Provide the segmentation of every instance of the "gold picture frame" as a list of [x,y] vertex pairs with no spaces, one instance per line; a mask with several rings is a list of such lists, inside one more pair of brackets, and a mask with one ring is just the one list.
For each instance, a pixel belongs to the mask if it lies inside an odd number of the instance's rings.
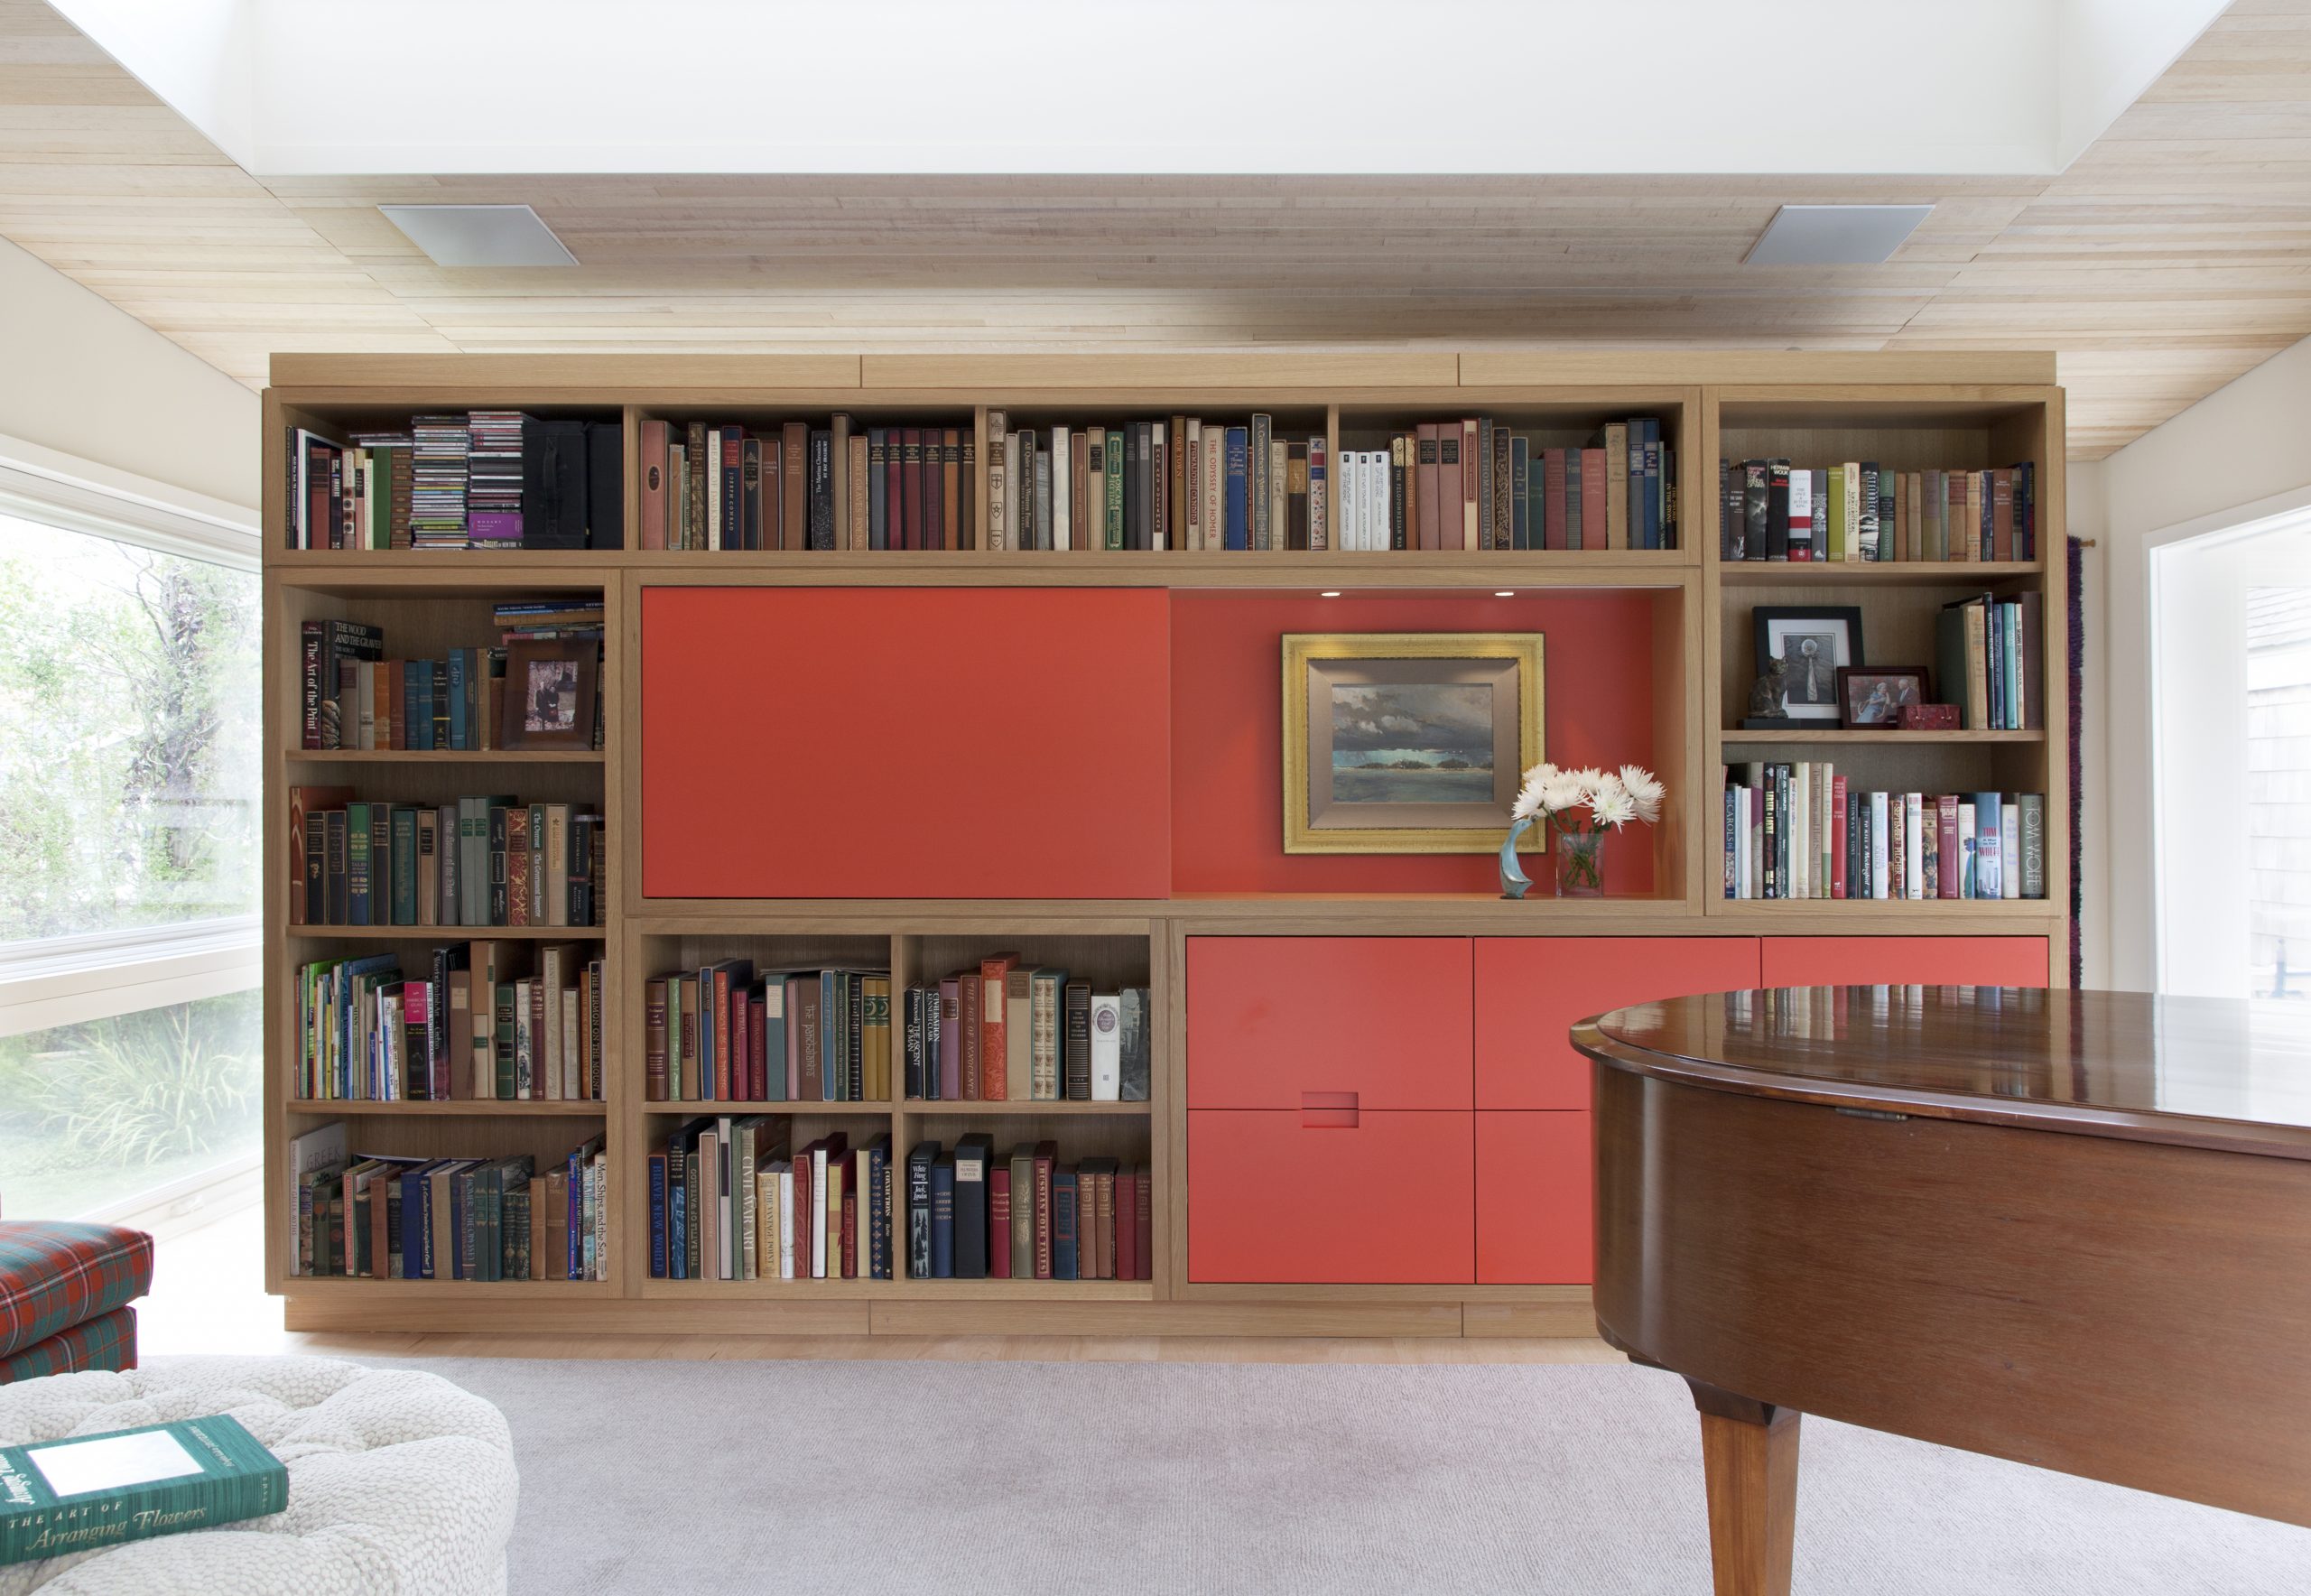
[[[1544,637],[1538,633],[1446,634],[1286,634],[1282,640],[1284,850],[1288,854],[1495,852],[1510,823],[1510,811],[1525,770],[1544,760]],[[1410,689],[1412,736],[1420,747],[1366,747],[1367,763],[1345,766],[1338,761],[1343,740],[1371,744],[1378,735],[1373,708],[1403,705]],[[1489,725],[1489,786],[1480,799],[1473,795],[1481,768],[1473,757],[1433,758],[1443,738],[1470,738]],[[1434,786],[1459,795],[1434,803],[1402,795],[1399,789]],[[1524,844],[1528,852],[1546,847],[1544,830],[1536,827]],[[1420,726],[1424,700],[1437,717],[1434,729]],[[1361,727],[1334,713],[1352,709]],[[1351,776],[1364,792],[1349,790]]]

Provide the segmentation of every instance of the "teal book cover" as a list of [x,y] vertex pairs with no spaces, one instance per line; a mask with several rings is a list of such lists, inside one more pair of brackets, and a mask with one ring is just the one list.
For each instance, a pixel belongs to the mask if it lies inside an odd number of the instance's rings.
[[285,1509],[289,1489],[285,1466],[230,1416],[220,1415],[107,1434],[0,1449],[0,1564],[21,1563],[266,1516]]

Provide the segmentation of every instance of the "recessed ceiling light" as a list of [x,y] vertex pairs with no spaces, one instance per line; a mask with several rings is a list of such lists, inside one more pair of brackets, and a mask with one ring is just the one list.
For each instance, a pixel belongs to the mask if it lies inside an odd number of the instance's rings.
[[1836,264],[1884,263],[1931,212],[1932,205],[1783,205],[1744,259],[1748,264]]
[[573,255],[527,204],[489,205],[381,205],[378,209],[438,264],[452,267],[561,267],[579,264]]
[[1493,596],[1499,598],[1508,598],[1516,596],[1513,590],[1497,590]]
[[1342,596],[1339,590],[1320,591],[1320,597],[1329,598]]

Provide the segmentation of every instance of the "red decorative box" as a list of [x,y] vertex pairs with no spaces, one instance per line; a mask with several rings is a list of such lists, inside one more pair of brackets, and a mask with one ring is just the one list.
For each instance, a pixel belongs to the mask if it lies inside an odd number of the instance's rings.
[[1900,711],[1900,728],[1907,730],[1955,730],[1961,728],[1961,713],[1959,706],[1948,704],[1905,705]]

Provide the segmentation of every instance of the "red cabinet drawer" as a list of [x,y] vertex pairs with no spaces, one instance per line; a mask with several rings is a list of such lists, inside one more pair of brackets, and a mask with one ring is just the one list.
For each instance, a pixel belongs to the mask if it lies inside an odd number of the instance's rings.
[[1188,1115],[1189,1279],[1204,1283],[1470,1284],[1474,1277],[1472,1114],[1465,1112],[1359,1112],[1354,1126],[1311,1126],[1298,1110],[1193,1110]]
[[1466,938],[1195,937],[1188,942],[1188,1104],[1193,1109],[1303,1109],[1308,1094],[1352,1095],[1361,1109],[1467,1109],[1471,1104],[1471,943]]
[[1762,984],[1768,987],[1861,984],[1993,985],[2040,988],[2047,986],[2048,941],[2043,936],[1956,936],[1953,937],[1768,938],[1765,940]]
[[641,595],[643,892],[652,897],[1165,897],[1170,890],[1169,630],[1165,594],[1143,590],[647,587]]
[[1603,1011],[1656,998],[1755,987],[1759,979],[1759,943],[1755,938],[1478,938],[1475,946],[1475,1103],[1480,1109],[1585,1109],[1590,1103],[1590,1065],[1571,1046],[1567,1035],[1573,1024]]
[[1586,1112],[1480,1112],[1476,1114],[1476,1278],[1480,1284],[1584,1285],[1592,1280],[1592,1206],[1591,1118]]

